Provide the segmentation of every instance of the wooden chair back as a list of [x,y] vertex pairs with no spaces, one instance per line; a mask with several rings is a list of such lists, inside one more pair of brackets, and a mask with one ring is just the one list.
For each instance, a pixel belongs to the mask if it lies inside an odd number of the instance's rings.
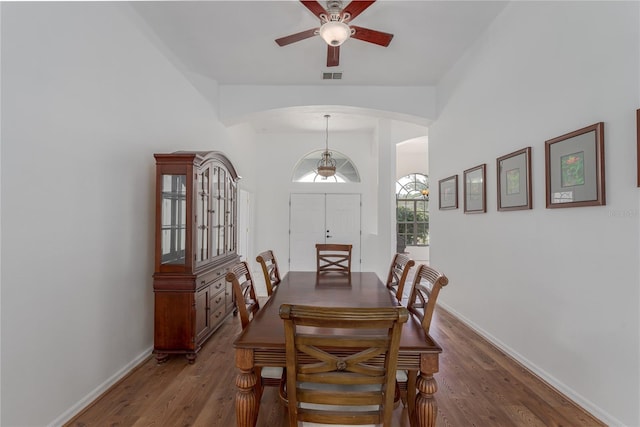
[[279,271],[277,261],[274,254],[272,250],[268,250],[261,253],[256,257],[256,261],[260,263],[264,275],[266,286],[268,296],[271,296],[273,292],[281,280]]
[[231,282],[236,306],[240,317],[243,330],[248,325],[255,314],[260,308],[259,302],[256,295],[253,280],[247,264],[244,260],[231,268],[226,277],[226,281]]
[[442,273],[422,263],[418,268],[412,284],[412,290],[407,305],[407,310],[422,320],[420,321],[424,330],[428,335],[431,322],[436,305],[437,298],[442,287],[448,285],[448,278]]
[[333,272],[344,273],[351,274],[351,262],[352,244],[316,244],[317,260],[317,273]]
[[395,374],[402,327],[409,317],[405,307],[372,308],[320,307],[283,304],[280,308],[280,316],[284,322],[286,350],[287,388],[290,427],[298,427],[298,421],[342,425],[380,424],[386,427],[391,427],[391,416],[394,409]]
[[390,268],[386,284],[387,288],[395,295],[397,300],[401,301],[403,297],[404,286],[410,269],[415,265],[415,261],[405,254],[397,253],[393,258]]

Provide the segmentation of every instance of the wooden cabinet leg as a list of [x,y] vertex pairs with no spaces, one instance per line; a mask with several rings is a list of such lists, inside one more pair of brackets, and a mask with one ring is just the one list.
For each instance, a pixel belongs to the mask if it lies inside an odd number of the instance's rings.
[[437,390],[437,384],[432,375],[421,373],[420,374],[417,379],[416,385],[418,392],[416,397],[415,414],[417,425],[421,427],[435,427],[437,414],[437,405],[434,396]]
[[161,364],[165,363],[168,359],[169,356],[168,353],[156,353],[156,360],[157,364]]

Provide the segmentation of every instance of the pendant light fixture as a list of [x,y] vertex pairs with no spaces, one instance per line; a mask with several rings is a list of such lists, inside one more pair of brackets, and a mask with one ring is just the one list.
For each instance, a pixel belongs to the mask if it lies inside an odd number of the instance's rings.
[[328,126],[330,115],[325,115],[326,121],[326,129],[325,150],[322,154],[320,160],[317,165],[317,171],[318,175],[326,178],[335,175],[336,169],[336,161],[332,158],[332,154],[328,148],[328,139],[329,135]]

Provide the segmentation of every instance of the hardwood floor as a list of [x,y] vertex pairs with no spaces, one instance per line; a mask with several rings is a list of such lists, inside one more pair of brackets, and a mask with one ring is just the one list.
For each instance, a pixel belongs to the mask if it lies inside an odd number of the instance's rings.
[[[430,331],[434,338],[444,349],[440,359],[440,372],[436,374],[438,411],[437,426],[491,426],[605,426],[475,333],[443,309],[437,308]],[[198,426],[235,427],[234,386],[235,374],[233,339],[241,331],[239,319],[232,316],[205,345],[199,354],[195,364],[189,365],[184,357],[171,357],[165,364],[157,365],[154,357],[150,358],[90,406],[69,422],[67,426]],[[262,398],[257,427],[287,427],[286,409],[279,403],[277,389],[268,387]],[[406,410],[400,404],[394,413],[394,427],[408,427]]]

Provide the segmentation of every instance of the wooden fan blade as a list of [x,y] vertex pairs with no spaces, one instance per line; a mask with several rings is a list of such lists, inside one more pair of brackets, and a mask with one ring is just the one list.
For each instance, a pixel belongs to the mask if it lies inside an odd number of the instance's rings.
[[320,15],[323,14],[328,15],[327,11],[315,0],[308,1],[304,0],[300,0],[303,5],[309,10],[317,17],[320,18]]
[[339,65],[340,47],[341,46],[332,46],[328,45],[327,58],[327,67],[332,67],[337,66]]
[[350,15],[348,22],[352,20],[360,14],[375,2],[375,0],[367,1],[354,0],[349,3],[342,11],[342,17],[345,13],[349,13]]
[[386,47],[389,45],[393,37],[393,34],[378,31],[356,26],[350,26],[351,29],[355,29],[355,33],[350,37],[371,43]]
[[284,46],[304,39],[309,38],[318,34],[318,28],[314,28],[316,29],[311,29],[277,39],[274,41],[280,46]]

